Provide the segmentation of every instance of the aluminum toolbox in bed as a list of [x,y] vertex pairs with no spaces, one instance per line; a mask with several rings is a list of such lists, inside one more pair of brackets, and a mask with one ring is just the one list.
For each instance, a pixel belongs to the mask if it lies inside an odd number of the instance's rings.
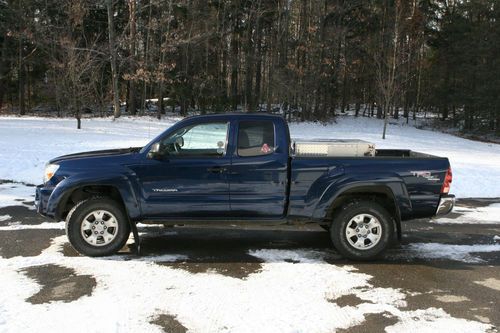
[[337,139],[335,140],[316,140],[306,141],[298,140],[293,143],[293,151],[295,156],[314,157],[323,157],[338,156],[351,157],[374,156],[376,152],[375,145],[372,143],[361,140],[349,139]]

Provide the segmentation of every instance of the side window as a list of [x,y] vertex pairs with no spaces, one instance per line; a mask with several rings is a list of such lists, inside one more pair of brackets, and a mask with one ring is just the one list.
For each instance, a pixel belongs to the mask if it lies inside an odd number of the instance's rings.
[[275,138],[273,121],[241,121],[239,124],[237,149],[238,155],[243,157],[269,155],[273,153],[275,148]]
[[204,157],[211,156],[215,157],[224,156],[226,149],[228,127],[228,123],[206,123],[185,127],[177,131],[161,141],[160,149],[163,155],[168,156],[191,156],[195,157],[200,156]]

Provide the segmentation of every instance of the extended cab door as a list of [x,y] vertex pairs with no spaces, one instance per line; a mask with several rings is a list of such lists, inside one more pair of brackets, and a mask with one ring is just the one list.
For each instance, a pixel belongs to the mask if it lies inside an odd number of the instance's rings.
[[[236,140],[229,175],[231,202],[231,215],[235,217],[254,217],[277,218],[282,217],[285,213],[287,193],[288,145],[284,139],[288,134],[282,127],[279,133],[272,118],[259,117],[254,120],[250,119],[237,121],[237,133],[232,140]],[[283,137],[279,140],[277,133]]]
[[229,130],[229,123],[225,121],[210,121],[212,122],[195,123],[179,129],[160,140],[161,158],[148,158],[144,165],[141,169],[136,171],[143,190],[143,213],[146,218],[167,218],[176,217],[191,218],[224,216],[229,210],[229,186],[227,176],[227,171],[230,165],[231,157],[226,155],[227,141]]

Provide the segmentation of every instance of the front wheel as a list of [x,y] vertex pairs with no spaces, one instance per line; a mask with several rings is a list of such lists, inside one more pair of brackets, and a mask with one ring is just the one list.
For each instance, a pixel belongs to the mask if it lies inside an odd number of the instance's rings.
[[114,254],[122,248],[128,239],[130,232],[130,226],[127,218],[121,205],[112,199],[106,198],[91,198],[78,203],[69,213],[66,220],[66,234],[71,244],[79,253],[89,256],[105,256]]
[[370,260],[375,258],[385,250],[389,244],[394,232],[393,218],[384,207],[377,203],[372,201],[355,201],[344,206],[334,214],[332,224],[330,231],[332,241],[336,249],[345,257],[354,260]]

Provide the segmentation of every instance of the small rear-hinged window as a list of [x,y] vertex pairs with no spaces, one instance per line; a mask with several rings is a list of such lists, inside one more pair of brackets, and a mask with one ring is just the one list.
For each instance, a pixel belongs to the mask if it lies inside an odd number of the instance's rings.
[[274,125],[272,121],[241,121],[239,124],[237,151],[238,155],[244,157],[269,155],[273,153],[275,149],[275,140]]

